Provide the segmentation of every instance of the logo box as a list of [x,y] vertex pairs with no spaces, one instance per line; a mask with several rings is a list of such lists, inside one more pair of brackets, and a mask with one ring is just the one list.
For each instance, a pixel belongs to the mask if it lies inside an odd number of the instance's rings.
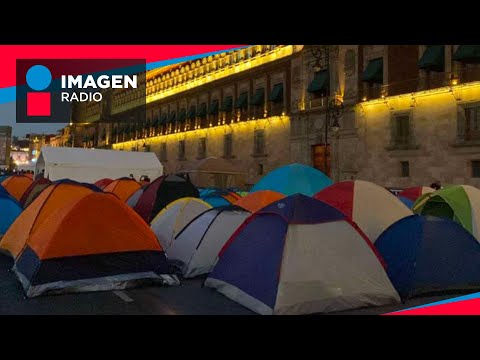
[[[145,114],[146,94],[146,84],[145,80],[146,68],[146,63],[144,59],[17,59],[16,66],[16,123],[76,123],[88,121],[90,112],[84,110],[88,107],[96,107],[96,115],[92,117],[92,121],[103,122],[121,122],[121,118],[112,115],[112,108],[113,98],[123,92],[135,91],[135,105],[131,110],[138,114]],[[118,80],[122,77],[135,78],[136,88],[129,87],[123,88],[120,81],[113,81],[114,78]],[[67,81],[73,77],[77,79],[79,74],[84,81]],[[97,86],[89,86],[85,88],[81,85],[88,85],[97,84]],[[66,78],[62,85],[62,75]],[[111,84],[107,80],[112,79]],[[85,81],[87,79],[96,81]]]

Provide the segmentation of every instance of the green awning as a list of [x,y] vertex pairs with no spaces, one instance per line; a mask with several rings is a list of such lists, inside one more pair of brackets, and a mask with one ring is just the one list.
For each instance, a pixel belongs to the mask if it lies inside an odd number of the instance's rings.
[[207,110],[206,103],[202,103],[198,108],[197,112],[197,116],[200,117],[206,117],[207,113]]
[[150,130],[151,125],[151,121],[149,120],[148,119],[144,125],[144,129],[148,130],[149,128]]
[[283,101],[283,83],[278,83],[280,84],[275,84],[269,96],[269,101],[277,103]]
[[370,60],[364,72],[363,71],[362,81],[368,82],[375,83],[383,84],[383,56],[382,58],[378,58]]
[[233,108],[233,98],[232,96],[229,96],[225,97],[222,105],[220,109],[222,111],[227,112],[231,112]]
[[313,93],[325,93],[328,91],[329,85],[329,71],[327,70],[323,70],[315,73],[314,77],[307,89],[308,92]]
[[180,110],[179,115],[177,121],[182,122],[186,120],[186,109],[184,108]]
[[236,102],[235,107],[236,108],[246,108],[248,105],[248,92],[244,92],[240,94]]
[[194,119],[196,116],[196,108],[195,106],[191,106],[187,114],[187,118],[190,119]]
[[444,72],[445,56],[445,49],[443,45],[432,45],[427,47],[421,58],[418,62],[418,68],[428,70],[439,72]]
[[480,45],[460,45],[457,50],[453,56],[453,60],[468,63],[479,63],[480,61]]
[[156,116],[154,119],[153,124],[152,122],[152,127],[156,128],[157,127],[158,127],[160,120],[159,116]]
[[265,93],[265,89],[263,88],[258,88],[260,89],[256,89],[255,93],[251,101],[251,105],[258,106],[260,106],[264,104]]
[[172,111],[169,116],[168,118],[168,122],[170,123],[174,123],[176,120],[176,112],[174,111]]
[[209,107],[208,114],[213,115],[218,114],[219,109],[218,108],[218,100],[212,100],[212,101]]
[[118,133],[117,127],[114,127],[112,130],[112,136],[116,136]]

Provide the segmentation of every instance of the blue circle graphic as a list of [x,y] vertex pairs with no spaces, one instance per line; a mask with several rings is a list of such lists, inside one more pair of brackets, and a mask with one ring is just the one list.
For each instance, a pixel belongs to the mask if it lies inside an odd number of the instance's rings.
[[52,80],[52,76],[50,70],[46,67],[42,65],[36,65],[31,67],[28,71],[26,75],[26,79],[28,86],[34,90],[40,91],[46,89],[50,84]]

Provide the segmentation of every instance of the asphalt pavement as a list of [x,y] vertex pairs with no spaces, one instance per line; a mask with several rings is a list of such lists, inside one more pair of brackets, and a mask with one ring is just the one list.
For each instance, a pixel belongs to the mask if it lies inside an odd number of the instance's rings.
[[[252,311],[234,302],[212,289],[202,287],[203,279],[185,280],[180,286],[164,287],[146,287],[120,291],[95,292],[44,296],[27,299],[22,288],[14,273],[10,271],[13,261],[7,257],[0,255],[0,315],[143,315],[254,315]],[[345,311],[335,314],[356,315],[368,315],[381,314],[462,295],[454,295],[418,298],[411,300],[404,304],[393,306],[368,308]]]

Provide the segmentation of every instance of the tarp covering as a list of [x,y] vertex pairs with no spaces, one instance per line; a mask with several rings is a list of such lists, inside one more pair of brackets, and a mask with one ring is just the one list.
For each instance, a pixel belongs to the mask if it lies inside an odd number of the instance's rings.
[[147,175],[151,180],[155,179],[163,174],[163,166],[153,152],[146,152],[122,151],[77,148],[57,147],[42,147],[40,155],[35,168],[35,174],[40,174],[44,168],[45,172],[44,176],[53,181],[58,179],[69,178],[76,181],[93,183],[103,178],[110,178],[115,179],[132,175],[138,180],[142,175]]

